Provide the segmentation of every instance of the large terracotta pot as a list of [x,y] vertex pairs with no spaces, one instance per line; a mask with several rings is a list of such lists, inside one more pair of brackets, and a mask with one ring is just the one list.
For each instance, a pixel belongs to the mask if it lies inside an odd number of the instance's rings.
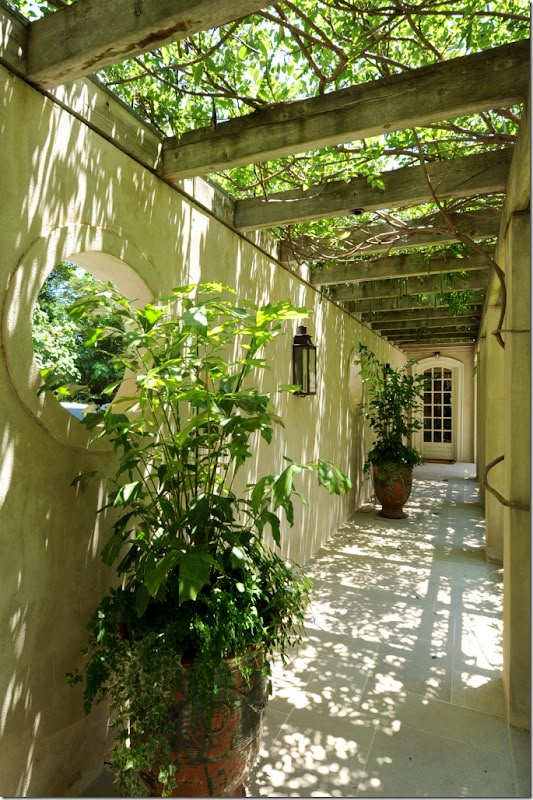
[[402,509],[411,494],[413,467],[400,466],[391,462],[373,466],[373,475],[375,494],[382,506],[380,515],[387,518],[398,519],[406,518],[408,516]]
[[[176,780],[179,786],[169,795],[173,797],[239,797],[246,796],[244,785],[246,778],[258,755],[262,735],[264,711],[268,698],[268,679],[261,671],[258,664],[252,675],[248,685],[234,661],[228,661],[228,674],[222,679],[228,688],[220,690],[220,697],[215,698],[211,717],[205,710],[192,703],[189,694],[189,677],[190,669],[186,667],[175,696],[176,702],[169,711],[169,741],[176,770]],[[150,796],[161,796],[163,788],[157,779],[158,769],[156,764],[151,774],[142,774],[143,779],[150,791]]]

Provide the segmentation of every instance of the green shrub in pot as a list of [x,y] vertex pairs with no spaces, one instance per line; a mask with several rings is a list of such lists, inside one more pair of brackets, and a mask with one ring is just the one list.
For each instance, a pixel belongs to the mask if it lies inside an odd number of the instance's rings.
[[[188,664],[192,700],[207,711],[226,690],[227,662],[236,663],[247,681],[258,666],[268,674],[273,656],[283,656],[299,639],[311,585],[297,567],[280,557],[281,511],[291,527],[294,521],[295,478],[305,472],[315,472],[319,485],[337,495],[350,489],[350,481],[334,464],[320,459],[303,465],[286,458],[279,474],[265,474],[239,492],[239,477],[261,439],[270,445],[276,425],[281,425],[269,395],[252,382],[267,366],[263,350],[287,321],[304,316],[306,311],[285,301],[259,306],[234,300],[229,289],[216,283],[181,287],[166,298],[138,308],[113,289],[88,295],[73,306],[70,315],[94,320],[86,345],[111,341],[116,368],[125,369],[135,387],[130,396],[114,396],[117,386],[108,387],[110,402],[83,420],[95,439],[106,437],[113,445],[116,457],[114,474],[88,476],[108,482],[108,502],[104,509],[115,515],[112,533],[101,554],[106,564],[115,566],[120,580],[103,598],[91,619],[85,670],[85,711],[104,698],[109,701],[115,734],[112,765],[120,787],[131,795],[144,791],[139,776],[152,774],[154,762],[158,764],[158,782],[164,794],[172,792],[178,782],[169,738],[169,715],[180,671]],[[73,683],[84,679],[77,669],[68,678]],[[54,376],[48,375],[44,389],[56,387]]]
[[376,493],[383,505],[382,516],[404,518],[402,507],[410,495],[413,467],[423,462],[422,453],[410,444],[411,435],[422,426],[420,416],[426,379],[424,375],[411,374],[412,359],[396,369],[380,361],[373,352],[360,343],[358,357],[355,362],[360,368],[365,394],[363,405],[363,414],[368,421],[374,435],[374,440],[367,456],[365,470],[372,468]]

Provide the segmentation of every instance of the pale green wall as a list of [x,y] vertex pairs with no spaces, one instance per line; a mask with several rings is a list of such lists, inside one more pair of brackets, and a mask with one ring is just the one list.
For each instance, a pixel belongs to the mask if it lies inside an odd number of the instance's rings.
[[[508,723],[529,729],[531,712],[531,517],[530,513],[531,461],[530,439],[531,397],[531,341],[530,168],[530,116],[527,106],[523,114],[508,181],[496,254],[496,260],[505,277],[506,311],[503,327],[504,349],[499,351],[493,333],[498,317],[495,307],[503,301],[500,282],[493,273],[489,287],[481,331],[478,356],[482,361],[483,377],[479,382],[478,401],[479,430],[486,430],[484,449],[480,453],[480,477],[487,465],[498,455],[505,458],[488,473],[488,484],[500,493],[501,500],[485,490],[485,510],[492,529],[488,533],[487,550],[494,545],[494,519],[503,521],[498,547],[503,557],[503,682]],[[494,381],[503,380],[503,393],[498,387],[494,398]],[[494,427],[493,434],[487,429]]]
[[[111,522],[94,514],[104,497],[97,485],[78,491],[68,485],[77,473],[105,465],[111,455],[103,448],[87,451],[84,429],[51,399],[37,398],[39,381],[32,355],[30,324],[31,308],[49,271],[63,258],[70,258],[117,282],[120,288],[141,299],[188,281],[216,279],[234,286],[240,294],[258,302],[287,298],[314,311],[308,327],[319,348],[320,380],[316,398],[284,397],[279,406],[287,427],[277,432],[274,447],[257,455],[263,469],[279,465],[285,452],[295,459],[331,458],[350,474],[357,489],[341,500],[312,490],[310,511],[298,511],[296,525],[284,545],[285,554],[304,562],[365,498],[361,467],[364,456],[360,420],[349,410],[348,377],[351,352],[361,340],[396,366],[404,362],[403,355],[315,292],[257,249],[17,78],[0,68],[0,184],[2,191],[2,224],[0,228],[0,288],[2,307],[2,349],[0,359],[0,753],[0,790],[9,796],[74,794],[102,768],[104,712],[93,712],[88,720],[82,718],[80,693],[65,686],[64,673],[75,665],[84,638],[86,619],[109,583],[97,554]],[[291,330],[287,329],[269,353],[273,370],[268,384],[290,383]]]

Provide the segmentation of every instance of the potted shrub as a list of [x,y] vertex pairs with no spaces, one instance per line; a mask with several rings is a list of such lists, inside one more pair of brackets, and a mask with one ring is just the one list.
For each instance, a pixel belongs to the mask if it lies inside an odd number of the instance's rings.
[[422,454],[408,443],[408,439],[414,431],[421,428],[419,414],[423,398],[425,376],[408,374],[413,361],[408,361],[402,368],[394,369],[388,364],[384,364],[364,345],[360,343],[357,363],[360,367],[366,397],[363,404],[363,412],[375,435],[374,443],[368,454],[365,469],[372,468],[375,493],[382,506],[380,515],[390,518],[407,518],[403,508],[411,493],[413,466],[423,462]]
[[[178,289],[160,302],[136,308],[113,289],[84,297],[70,309],[73,319],[93,317],[87,345],[109,341],[117,370],[125,369],[136,387],[130,396],[113,396],[117,385],[107,388],[111,401],[83,420],[96,438],[108,437],[116,450],[116,468],[112,475],[92,477],[109,480],[107,511],[116,515],[111,536],[101,553],[106,564],[115,566],[120,580],[104,597],[92,617],[86,655],[84,700],[86,713],[96,701],[108,699],[115,736],[111,765],[120,788],[130,796],[150,790],[152,795],[197,796],[240,795],[245,775],[257,755],[271,660],[298,642],[310,588],[307,578],[279,555],[281,514],[293,525],[294,478],[304,471],[315,471],[319,484],[337,495],[352,486],[346,476],[328,461],[299,464],[287,458],[279,474],[266,474],[247,486],[240,476],[260,437],[270,444],[275,426],[281,424],[268,394],[249,381],[266,367],[262,348],[280,332],[283,323],[306,313],[284,301],[261,307],[232,301],[228,287],[206,284]],[[68,676],[72,684],[84,679],[78,669]],[[49,374],[45,389],[57,385]]]

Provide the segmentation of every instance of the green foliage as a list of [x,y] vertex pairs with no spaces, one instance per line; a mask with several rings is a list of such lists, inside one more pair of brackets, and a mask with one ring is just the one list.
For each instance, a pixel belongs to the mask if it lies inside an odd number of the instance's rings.
[[[182,660],[194,662],[191,682],[197,702],[206,707],[216,688],[218,671],[228,656],[245,665],[252,649],[267,657],[277,652],[283,657],[288,647],[298,641],[310,584],[266,542],[268,531],[279,547],[282,511],[289,525],[294,524],[294,498],[301,496],[294,482],[303,472],[315,472],[319,484],[335,495],[349,490],[351,482],[334,464],[321,460],[301,465],[289,459],[281,473],[264,475],[239,496],[234,490],[236,476],[254,452],[259,437],[271,444],[275,426],[282,424],[273,407],[271,397],[252,382],[267,366],[262,349],[278,335],[284,322],[304,316],[306,311],[283,301],[259,307],[230,300],[230,290],[216,283],[178,288],[159,302],[136,308],[113,289],[88,294],[70,309],[71,319],[85,321],[88,342],[111,341],[117,345],[112,358],[116,368],[127,368],[134,377],[135,393],[113,399],[108,406],[83,419],[95,439],[109,438],[118,458],[105,508],[115,510],[113,532],[102,553],[105,563],[115,566],[123,583],[104,597],[91,624],[85,692],[86,711],[102,697],[110,697],[118,731],[113,762],[123,787],[132,792],[138,771],[152,765],[155,752],[162,755],[167,701]],[[171,781],[170,763],[163,763],[165,780]],[[51,374],[44,389],[56,385]],[[164,691],[159,700],[154,686]]]
[[[397,2],[380,0],[301,0],[266,7],[257,13],[215,29],[201,32],[99,71],[100,80],[164,134],[180,136],[198,128],[211,126],[280,103],[322,94],[529,37],[529,3],[525,0],[503,0],[488,4],[486,0]],[[411,131],[405,130],[366,140],[229,170],[216,178],[236,196],[257,195],[334,180],[348,179],[358,174],[373,175],[382,170],[418,162],[418,153]],[[476,147],[499,146],[513,140],[517,126],[516,114],[506,108],[434,124],[419,134],[431,160],[475,151]],[[59,0],[11,0],[13,5],[32,18],[64,4]]]
[[[463,0],[419,0],[412,2],[381,0],[303,0],[268,6],[255,14],[140,55],[99,71],[100,80],[163,135],[187,136],[188,131],[206,128],[285,102],[312,97],[527,38],[530,34],[529,0]],[[210,176],[235,198],[259,196],[362,176],[379,185],[382,171],[443,160],[514,144],[523,108],[514,105],[436,122],[422,129],[393,131],[361,141],[343,143],[259,163],[239,166]],[[312,237],[316,260],[336,245],[338,257],[354,256],[338,245],[350,231],[384,219],[400,229],[407,219],[422,215],[420,206],[395,212],[379,212],[303,222],[273,231],[275,236],[292,242],[302,235]],[[13,5],[32,19],[68,4],[60,0],[10,0]],[[447,212],[464,210],[473,200],[451,200],[446,203]],[[494,205],[494,197],[476,197],[478,209]],[[308,263],[312,260],[305,248],[295,248],[295,256]]]
[[410,375],[409,370],[414,361],[410,361],[398,370],[384,364],[365,345],[359,344],[359,356],[355,361],[360,367],[363,382],[367,395],[364,407],[364,413],[375,435],[375,440],[367,458],[366,469],[375,464],[393,463],[400,466],[413,466],[423,460],[419,451],[404,442],[412,433],[421,428],[421,422],[417,415],[421,408],[426,377],[422,375]]
[[[72,319],[67,309],[80,297],[105,285],[89,273],[68,262],[61,262],[49,275],[39,294],[32,318],[32,334],[34,351],[37,363],[44,375],[53,373],[58,383],[65,387],[57,393],[61,400],[77,400],[99,404],[107,402],[108,398],[103,395],[104,388],[112,382],[120,380],[123,374],[120,367],[116,368],[112,365],[110,349],[117,346],[115,340],[99,340],[90,348],[85,346],[87,332],[84,319]],[[102,319],[104,325],[110,319]]]

